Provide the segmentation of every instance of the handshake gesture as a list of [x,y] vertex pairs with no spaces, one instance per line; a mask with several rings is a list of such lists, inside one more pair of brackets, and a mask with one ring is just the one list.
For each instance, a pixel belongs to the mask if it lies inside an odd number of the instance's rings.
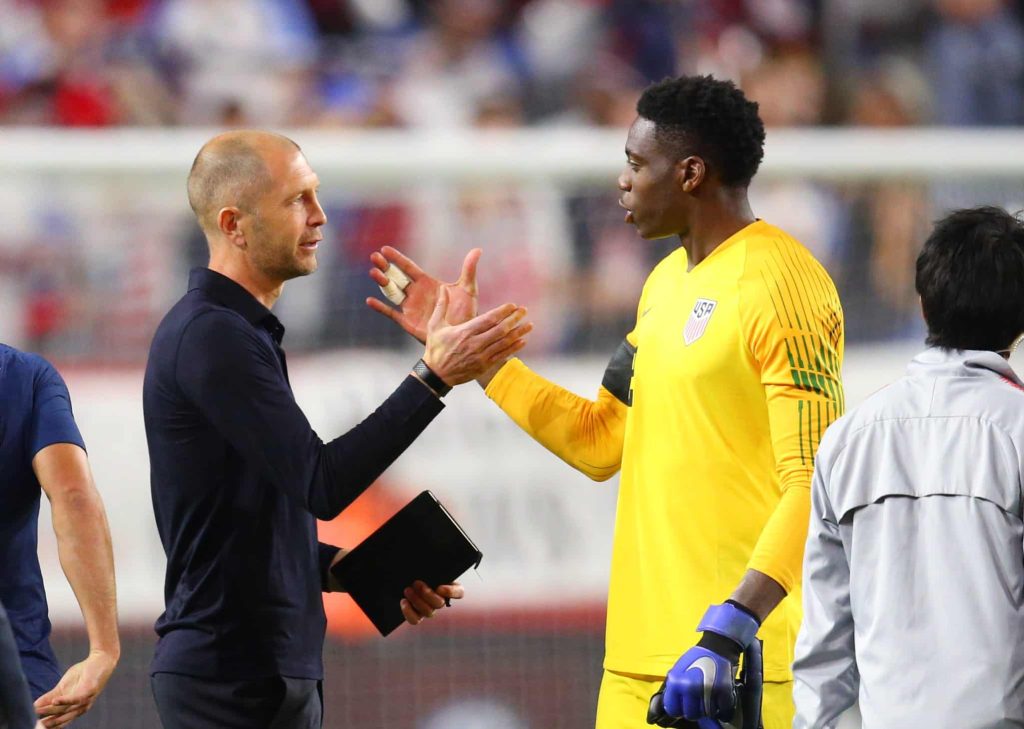
[[444,283],[424,272],[417,264],[394,248],[386,246],[370,255],[373,266],[370,276],[397,309],[375,298],[365,300],[371,309],[387,317],[426,346],[422,361],[449,387],[479,378],[496,369],[525,346],[525,337],[533,328],[532,323],[523,321],[528,310],[508,302],[477,316],[478,293],[476,279],[476,268],[482,251],[477,248],[467,253],[459,279],[453,283]]

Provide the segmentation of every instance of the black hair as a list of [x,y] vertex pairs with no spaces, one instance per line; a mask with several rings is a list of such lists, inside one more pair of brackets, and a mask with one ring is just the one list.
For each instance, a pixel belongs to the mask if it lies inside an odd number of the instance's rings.
[[763,157],[764,125],[758,114],[758,104],[748,100],[734,84],[705,75],[670,78],[654,84],[645,89],[637,104],[637,114],[655,124],[655,136],[680,155],[695,154],[702,157],[724,185],[732,187],[747,187],[757,170]]
[[998,207],[978,207],[954,211],[936,223],[916,262],[916,284],[928,329],[927,344],[948,349],[1000,351],[1007,348],[1024,330],[1024,225],[1019,218]]

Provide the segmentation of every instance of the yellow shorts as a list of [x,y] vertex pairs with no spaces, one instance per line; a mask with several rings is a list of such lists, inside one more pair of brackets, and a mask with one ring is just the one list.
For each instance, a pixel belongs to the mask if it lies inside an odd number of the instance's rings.
[[[651,696],[659,689],[664,679],[660,677],[649,677],[622,674],[605,670],[603,676],[598,700],[596,729],[652,729],[646,722],[646,714]],[[792,682],[764,682],[762,708],[764,729],[791,729],[794,716],[794,708],[792,696]]]

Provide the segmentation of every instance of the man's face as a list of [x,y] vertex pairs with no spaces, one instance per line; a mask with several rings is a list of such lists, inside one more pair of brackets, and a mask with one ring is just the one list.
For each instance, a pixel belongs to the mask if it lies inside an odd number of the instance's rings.
[[265,189],[255,200],[254,211],[248,216],[245,233],[250,257],[254,267],[271,280],[284,281],[314,272],[317,267],[316,252],[322,236],[321,227],[326,223],[326,216],[317,198],[319,180],[300,151],[288,145],[276,145],[265,152],[264,157],[270,177]]
[[646,240],[684,234],[688,226],[686,195],[682,188],[682,175],[677,159],[664,151],[655,136],[655,123],[642,117],[637,117],[629,131],[626,144],[626,165],[618,180],[618,185],[622,193],[618,204],[627,210],[626,222],[635,225],[639,234]]

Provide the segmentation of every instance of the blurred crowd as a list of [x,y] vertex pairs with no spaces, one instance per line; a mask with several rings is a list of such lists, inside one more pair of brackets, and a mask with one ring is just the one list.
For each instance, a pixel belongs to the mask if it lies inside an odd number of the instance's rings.
[[[1024,3],[1020,0],[319,0],[0,0],[0,124],[84,127],[185,125],[347,128],[480,128],[582,124],[626,129],[640,90],[651,81],[681,73],[702,72],[735,79],[758,104],[770,128],[811,126],[1020,125],[1024,120]],[[450,273],[468,246],[484,244],[490,291],[531,303],[540,318],[537,347],[551,351],[605,350],[630,326],[641,281],[670,243],[639,246],[614,203],[615,192],[511,189],[423,189],[410,199],[332,205],[334,250],[325,251],[325,277],[315,305],[322,313],[299,338],[304,346],[390,343],[392,339],[362,317],[366,253],[383,242],[402,246],[428,264]],[[802,239],[830,269],[844,298],[851,341],[918,335],[911,263],[931,219],[948,201],[964,205],[976,198],[1013,207],[1022,203],[1018,190],[963,189],[907,182],[836,187],[794,181],[754,187],[755,212]],[[0,276],[14,270],[26,291],[24,343],[44,348],[66,326],[72,305],[56,293],[81,274],[78,266],[62,273],[34,264],[4,264],[3,251],[17,247],[0,232]],[[194,233],[177,233],[185,263],[202,263],[204,246]]]
[[761,102],[770,123],[781,125],[1019,124],[1024,118],[1024,7],[1016,0],[489,0],[0,0],[0,123],[87,126],[181,124],[283,126],[457,127],[485,123],[496,115],[520,125],[574,121],[620,126],[632,119],[632,99],[647,82],[682,72],[709,72],[737,79]]

